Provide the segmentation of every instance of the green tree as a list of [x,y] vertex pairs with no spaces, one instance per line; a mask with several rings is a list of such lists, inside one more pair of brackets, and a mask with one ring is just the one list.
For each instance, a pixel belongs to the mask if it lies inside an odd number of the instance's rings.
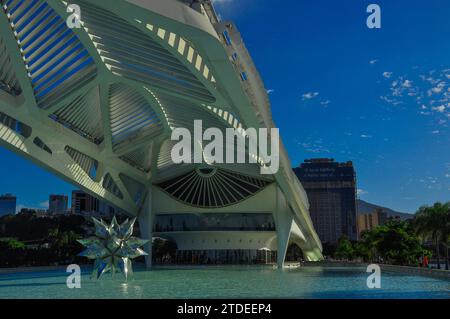
[[335,253],[335,257],[339,259],[351,259],[353,258],[354,248],[353,250],[352,244],[344,234],[339,240],[336,249]]
[[441,241],[445,248],[445,266],[448,271],[450,267],[449,263],[450,263],[449,255],[450,231],[450,202],[447,202],[447,203],[443,205],[446,209],[442,218],[442,223],[440,232],[441,234]]
[[361,235],[362,239],[353,245],[354,251],[354,257],[359,257],[363,259],[364,261],[369,262],[374,260],[376,252],[373,246],[370,242],[369,240],[365,240],[364,238],[369,236],[369,232],[364,233]]
[[19,214],[15,215],[0,217],[0,267],[37,266],[53,265],[57,263],[62,264],[75,263],[80,264],[85,262],[85,259],[77,256],[84,248],[75,240],[87,236],[89,229],[92,225],[81,216],[63,215],[48,217],[41,216],[32,210],[22,210]]
[[[450,209],[447,212],[446,216],[446,220],[445,225],[443,232],[443,242],[445,246],[446,250],[445,249],[446,260],[446,264],[445,262],[446,268],[446,270],[450,270],[450,264],[449,266],[450,260],[449,254],[450,244]],[[449,203],[449,208],[450,208],[450,204]]]
[[419,239],[414,233],[413,231],[406,222],[395,220],[391,220],[384,225],[376,227],[373,232],[375,232],[369,237],[373,245],[379,255],[385,259],[395,264],[399,264],[403,265],[408,264],[417,264],[418,259],[424,252]]
[[17,267],[23,264],[25,257],[25,244],[15,239],[9,238],[0,239],[0,267]]
[[450,235],[450,202],[443,204],[438,202],[431,206],[422,206],[416,213],[414,223],[415,231],[424,239],[430,239],[433,243],[435,245],[438,269],[442,268],[440,265],[441,259],[440,247],[442,244],[446,247],[445,252],[445,257],[446,269],[449,270],[449,260],[448,243]]
[[372,261],[380,257],[389,262],[395,264],[417,264],[419,257],[428,252],[423,249],[419,238],[414,232],[409,223],[397,220],[390,220],[385,224],[377,227],[372,230],[363,232],[360,241],[354,245],[354,255],[362,258],[366,261]]
[[16,249],[25,249],[25,247],[26,247],[24,243],[12,238],[5,238],[7,239],[2,239],[0,240],[4,245],[7,249],[15,250]]
[[51,250],[54,252],[56,259],[62,262],[71,262],[82,250],[82,246],[76,241],[81,238],[79,235],[72,231],[61,231],[58,229],[49,229],[48,239],[50,240]]

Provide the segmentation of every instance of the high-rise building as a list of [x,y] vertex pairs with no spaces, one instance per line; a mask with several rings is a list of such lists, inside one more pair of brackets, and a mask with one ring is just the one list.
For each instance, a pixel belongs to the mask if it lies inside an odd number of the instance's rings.
[[293,170],[304,187],[310,203],[310,215],[316,230],[323,243],[335,244],[343,234],[351,240],[357,240],[357,235],[356,216],[357,212],[356,199],[356,174],[352,162],[340,163],[334,161],[334,159],[309,159]]
[[74,190],[76,191],[72,191],[72,213],[81,214],[79,213],[86,212],[98,212],[99,208],[99,201],[98,199],[83,191],[79,190]]
[[93,196],[85,192],[80,190],[72,191],[72,213],[78,214],[87,213],[96,213],[99,215],[107,215],[111,216],[117,213],[123,213],[123,211],[115,208],[108,204],[104,201],[100,200]]
[[369,214],[360,214],[357,216],[357,220],[358,236],[361,236],[362,231],[371,230],[380,225],[382,225],[387,222],[388,217],[387,213],[381,209],[376,209],[376,210]]
[[8,215],[14,215],[16,212],[16,196],[15,196],[11,194],[0,195],[0,217]]
[[49,198],[49,213],[53,214],[57,214],[66,213],[68,210],[68,196],[66,195],[50,195]]

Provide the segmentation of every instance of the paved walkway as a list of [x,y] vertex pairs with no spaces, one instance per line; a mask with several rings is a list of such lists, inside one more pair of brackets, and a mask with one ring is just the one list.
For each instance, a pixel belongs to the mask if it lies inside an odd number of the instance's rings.
[[[434,269],[418,267],[403,266],[383,264],[379,264],[382,271],[396,272],[398,273],[432,277],[436,278],[450,280],[450,271],[443,269]],[[310,266],[321,266],[328,267],[337,266],[357,266],[366,267],[370,264],[350,261],[334,261],[326,260],[328,261],[314,262],[307,262],[303,265]]]

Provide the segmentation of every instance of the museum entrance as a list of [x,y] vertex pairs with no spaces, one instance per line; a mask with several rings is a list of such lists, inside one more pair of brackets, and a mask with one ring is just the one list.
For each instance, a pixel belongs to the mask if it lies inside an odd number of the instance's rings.
[[242,265],[265,264],[272,264],[276,263],[277,257],[277,252],[266,249],[261,249],[257,250],[176,250],[172,250],[164,254],[153,254],[153,262],[156,264],[167,264],[190,265]]
[[218,265],[235,264],[235,265],[242,264],[248,265],[253,264],[270,264],[276,262],[276,252],[268,250],[263,249],[259,250],[195,250],[177,251],[176,258],[176,264],[208,264],[212,265],[214,264]]
[[301,249],[297,244],[293,243],[291,243],[288,247],[285,261],[290,262],[300,262],[304,260],[304,258],[303,253]]

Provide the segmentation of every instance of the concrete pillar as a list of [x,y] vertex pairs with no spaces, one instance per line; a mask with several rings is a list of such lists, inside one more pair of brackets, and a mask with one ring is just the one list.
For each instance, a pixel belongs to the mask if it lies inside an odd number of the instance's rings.
[[277,194],[276,217],[277,225],[276,223],[277,231],[277,265],[279,269],[283,269],[285,260],[290,237],[292,227],[293,223],[293,216],[286,202],[285,198],[282,193],[278,189]]
[[153,222],[154,216],[152,210],[152,196],[151,185],[146,197],[144,206],[139,216],[139,223],[141,235],[141,238],[149,240],[149,242],[144,246],[144,250],[149,254],[145,258],[147,270],[152,268],[152,238]]
[[278,212],[279,216],[277,226],[277,239],[278,243],[277,256],[277,262],[278,268],[283,269],[287,251],[289,242],[291,229],[293,221],[292,217],[284,212]]

